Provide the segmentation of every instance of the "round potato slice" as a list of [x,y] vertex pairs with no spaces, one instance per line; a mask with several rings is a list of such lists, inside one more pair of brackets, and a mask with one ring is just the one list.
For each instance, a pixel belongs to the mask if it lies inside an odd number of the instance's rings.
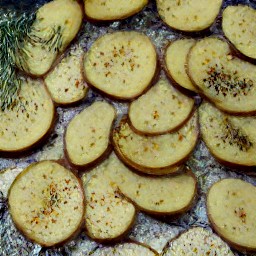
[[224,179],[214,184],[209,190],[207,198],[207,208],[209,219],[215,231],[233,247],[241,252],[252,251],[256,252],[256,214],[255,216],[256,208],[256,188],[250,183],[237,179]]
[[256,59],[256,43],[255,45],[256,37],[255,29],[256,17],[256,10],[248,6],[244,5],[239,5],[237,6],[229,6],[223,11],[222,24],[223,31],[225,35],[229,40],[240,52],[246,56],[251,58]]
[[20,231],[29,239],[43,246],[49,247],[61,244],[73,237],[80,229],[83,220],[84,212],[84,198],[83,189],[78,178],[72,172],[55,162],[51,161],[43,161],[31,165],[18,175],[10,188],[8,200],[11,215],[14,222]]
[[87,234],[95,240],[102,242],[107,242],[113,240],[118,240],[124,236],[134,223],[136,211],[134,206],[127,199],[123,198],[108,172],[111,171],[109,161],[105,160],[103,163],[89,172],[84,174],[82,178],[83,182],[86,199],[87,202],[85,212],[85,223]]
[[188,97],[177,90],[169,83],[167,79],[160,79],[157,84],[150,89],[147,93],[141,96],[136,100],[131,103],[129,110],[129,117],[131,124],[135,129],[135,130],[144,134],[149,134],[155,135],[167,133],[172,131],[176,129],[182,125],[189,117],[193,109],[194,104],[194,100],[192,98]]
[[111,21],[115,20],[124,19],[135,14],[143,9],[144,7],[148,2],[148,0],[135,0],[137,1],[131,0],[84,0],[84,5],[85,13],[87,17],[93,20],[100,21]]
[[249,117],[235,116],[229,115],[219,110],[209,103],[205,102],[199,107],[199,116],[200,130],[204,141],[212,154],[221,162],[225,164],[243,166],[256,166],[256,157],[255,159],[256,151],[256,116]]
[[143,93],[146,88],[150,85],[155,75],[157,67],[157,54],[154,46],[148,37],[141,33],[133,31],[120,31],[104,35],[95,41],[85,56],[84,61],[84,72],[87,82],[92,86],[104,93],[112,97],[119,99],[132,99]]
[[228,245],[217,236],[209,230],[199,227],[195,227],[183,233],[179,236],[173,240],[169,242],[162,255],[163,256],[185,256],[189,255],[194,256],[200,256],[204,255],[211,256],[234,256]]
[[3,111],[0,110],[0,151],[11,153],[18,153],[29,149],[37,144],[47,136],[53,125],[55,113],[55,109],[52,101],[44,86],[43,82],[40,80],[34,80],[30,78],[22,78],[21,87],[20,91],[18,93],[17,100],[13,102],[11,106]]
[[196,88],[191,81],[187,74],[186,70],[187,56],[191,48],[195,43],[196,41],[193,39],[181,39],[170,43],[167,48],[165,54],[164,61],[165,59],[165,66],[168,76],[177,84],[183,88],[187,89],[194,92],[198,92]]
[[151,249],[141,244],[132,242],[126,242],[128,243],[124,243],[116,245],[112,247],[106,247],[98,249],[91,254],[93,256],[129,256],[157,256],[158,254]]
[[36,14],[36,19],[33,24],[29,36],[25,39],[23,48],[19,53],[20,55],[17,59],[16,63],[19,68],[29,74],[36,76],[42,76],[51,68],[59,53],[64,51],[68,45],[75,37],[82,23],[83,11],[78,1],[68,0],[55,0],[45,4],[39,8]]
[[172,176],[154,177],[138,175],[127,168],[117,157],[114,153],[109,157],[106,169],[111,179],[118,187],[122,194],[129,198],[140,210],[156,215],[172,215],[181,214],[187,211],[192,207],[197,191],[197,181],[191,170],[187,170],[176,175]]
[[188,59],[188,71],[190,77],[202,94],[215,104],[219,108],[227,112],[239,114],[247,113],[248,114],[256,113],[256,67],[252,64],[231,55],[231,51],[229,45],[226,41],[213,37],[201,39],[191,48]]
[[61,105],[65,105],[77,102],[84,98],[87,94],[88,88],[86,84],[83,80],[82,68],[81,68],[83,52],[82,48],[78,47],[71,50],[68,53],[61,61],[44,79],[45,83],[52,98],[55,102]]
[[189,32],[200,31],[210,27],[215,20],[220,10],[223,0],[203,0],[205,1],[197,0],[157,0],[157,6],[158,12],[163,21],[169,26],[175,29]]
[[70,163],[78,167],[83,167],[95,164],[103,158],[108,154],[111,148],[109,140],[110,134],[112,127],[113,122],[116,114],[113,106],[106,102],[100,101],[92,103],[92,105],[86,108],[80,113],[74,117],[68,125],[65,136],[66,155]]
[[[123,119],[113,133],[113,138],[114,148],[118,156],[129,166],[136,169],[136,170],[150,174],[165,174],[171,169],[169,168],[179,165],[185,161],[193,150],[197,142],[198,136],[198,129],[199,131],[197,116],[198,118],[197,111],[194,114],[184,126],[175,132],[162,135],[152,136],[148,136],[136,134],[131,128],[126,119]],[[173,170],[169,171],[173,173]]]

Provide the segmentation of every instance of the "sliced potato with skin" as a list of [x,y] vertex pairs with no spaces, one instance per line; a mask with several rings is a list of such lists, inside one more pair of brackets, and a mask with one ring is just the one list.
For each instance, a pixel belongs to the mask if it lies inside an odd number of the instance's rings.
[[186,71],[187,57],[189,51],[196,41],[193,39],[187,39],[183,38],[185,39],[180,39],[172,42],[168,45],[166,49],[164,58],[165,64],[165,68],[167,72],[167,75],[177,84],[183,88],[187,89],[194,92],[197,92],[197,90],[190,79]]
[[129,117],[131,124],[135,130],[144,134],[155,135],[171,132],[181,126],[189,117],[193,109],[194,103],[193,99],[183,94],[177,90],[169,83],[167,79],[160,79],[157,84],[152,87],[148,92],[141,96],[136,100],[132,102],[129,108]]
[[133,172],[124,165],[117,157],[114,153],[109,156],[107,170],[112,180],[118,187],[122,194],[123,194],[128,198],[141,210],[155,215],[175,215],[184,213],[192,207],[197,191],[197,182],[195,177],[191,171],[187,169],[185,172],[181,172],[174,176],[152,177],[139,175]]
[[198,129],[199,131],[197,116],[198,118],[197,111],[187,122],[184,126],[175,132],[162,135],[152,136],[148,136],[136,134],[131,128],[126,119],[123,119],[113,133],[113,138],[114,148],[118,156],[129,166],[136,169],[136,170],[150,174],[154,174],[158,175],[164,173],[173,172],[172,167],[176,167],[185,161],[193,150],[196,145],[198,137]]
[[134,31],[120,31],[112,33],[106,34],[96,40],[86,54],[84,60],[84,71],[85,77],[88,83],[95,88],[111,97],[118,99],[132,99],[143,93],[151,83],[157,70],[157,54],[154,46],[148,37],[141,33]]
[[244,253],[249,252],[256,252],[256,214],[255,216],[256,208],[256,188],[251,184],[242,180],[230,178],[221,180],[213,185],[208,192],[207,201],[207,210],[209,219],[215,231],[234,248]]
[[65,152],[68,159],[71,164],[77,167],[83,167],[90,166],[95,164],[107,155],[110,151],[111,147],[109,139],[112,126],[113,122],[115,118],[116,114],[114,107],[108,103],[103,101],[97,101],[90,106],[86,108],[72,119],[68,125],[66,130],[65,139]]
[[150,248],[146,246],[139,243],[131,242],[125,242],[127,243],[118,244],[112,247],[106,247],[98,249],[91,254],[93,256],[139,256],[157,256],[158,254]]
[[24,47],[21,52],[17,53],[22,55],[17,58],[17,64],[19,68],[25,71],[25,72],[34,76],[41,76],[47,72],[51,68],[59,53],[64,51],[68,45],[74,38],[79,30],[82,23],[83,12],[79,3],[75,0],[55,0],[46,4],[39,8],[36,14],[36,19],[33,24],[28,38],[25,38]]
[[256,157],[255,159],[256,151],[256,116],[249,117],[235,116],[229,115],[219,110],[209,103],[205,102],[199,107],[199,115],[200,129],[202,137],[207,146],[212,154],[220,161],[225,164],[237,166],[256,166]]
[[189,76],[202,94],[211,101],[219,108],[227,112],[238,114],[251,114],[256,112],[256,67],[252,64],[231,55],[231,51],[227,42],[221,39],[213,37],[209,37],[198,41],[191,49],[188,58],[188,68]]
[[91,171],[84,174],[82,178],[86,197],[85,222],[86,230],[88,235],[95,240],[102,242],[107,242],[113,240],[117,240],[123,237],[134,223],[136,211],[132,203],[131,203],[120,194],[117,187],[107,173],[109,163],[107,159],[103,163]]
[[137,1],[131,0],[84,0],[84,7],[87,18],[97,21],[111,21],[115,20],[124,19],[135,14],[140,11],[147,5],[148,1],[149,0],[135,0]]
[[255,43],[256,39],[255,27],[256,19],[256,10],[248,6],[244,5],[240,5],[236,6],[229,6],[223,11],[222,20],[222,28],[225,35],[229,40],[235,47],[239,51],[246,56],[250,58],[256,59],[256,47]]
[[8,198],[10,213],[14,222],[19,230],[29,239],[43,246],[48,247],[62,244],[70,239],[80,231],[83,222],[84,214],[84,197],[82,185],[77,177],[73,173],[57,163],[52,161],[42,161],[31,165],[18,175],[10,188]]
[[21,88],[18,93],[17,100],[13,102],[10,108],[0,112],[0,152],[13,153],[18,153],[29,149],[35,146],[44,139],[46,138],[54,124],[55,110],[54,105],[41,80],[36,80],[29,78],[21,78]]
[[157,0],[157,6],[158,12],[160,16],[165,23],[172,28],[183,31],[192,32],[204,30],[212,25],[218,15],[223,1],[221,0],[203,0],[205,1],[197,0]]
[[86,96],[88,89],[87,85],[83,79],[82,69],[81,64],[82,66],[82,61],[83,51],[81,47],[77,46],[76,48],[70,50],[63,58],[58,65],[54,67],[54,68],[44,79],[45,83],[52,98],[55,102],[61,105],[65,105],[77,102],[84,98]]
[[199,256],[203,255],[212,256],[235,256],[229,247],[229,246],[216,235],[211,231],[204,228],[198,227],[194,227],[182,233],[176,238],[175,238],[168,243],[161,256],[185,256],[189,255],[194,256]]

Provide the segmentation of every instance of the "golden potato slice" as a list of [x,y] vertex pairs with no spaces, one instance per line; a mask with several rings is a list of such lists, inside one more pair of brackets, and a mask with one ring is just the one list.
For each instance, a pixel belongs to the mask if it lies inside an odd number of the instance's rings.
[[86,54],[84,60],[84,72],[87,82],[92,86],[111,97],[119,99],[132,99],[143,93],[146,88],[150,85],[155,75],[157,67],[157,54],[154,46],[148,37],[141,33],[134,31],[119,31],[104,35],[96,40]]
[[250,183],[237,179],[229,178],[231,179],[224,179],[214,184],[209,190],[207,198],[207,207],[209,219],[215,231],[233,247],[241,252],[252,251],[256,251],[256,218],[255,214],[256,208],[256,188]]
[[42,161],[31,165],[18,175],[14,181],[9,191],[8,201],[11,215],[14,222],[20,231],[29,239],[43,246],[49,247],[61,244],[70,239],[80,231],[84,216],[84,198],[83,189],[79,179],[73,173],[57,163],[52,161]]

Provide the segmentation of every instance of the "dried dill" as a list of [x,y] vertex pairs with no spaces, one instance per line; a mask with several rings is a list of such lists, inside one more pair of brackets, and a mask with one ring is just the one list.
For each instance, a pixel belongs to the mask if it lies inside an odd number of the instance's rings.
[[225,127],[226,135],[223,135],[221,139],[222,139],[224,143],[228,143],[231,145],[235,145],[240,149],[238,150],[243,151],[245,152],[249,150],[253,145],[253,144],[249,139],[247,135],[243,134],[241,130],[237,128],[234,127],[228,119],[226,119],[224,125],[225,123]]
[[239,96],[237,95],[242,95],[246,96],[249,92],[253,86],[253,81],[249,79],[242,79],[238,76],[236,71],[232,73],[227,73],[223,66],[222,67],[218,67],[216,63],[216,66],[214,66],[210,67],[208,71],[207,70],[208,77],[203,80],[204,83],[207,88],[213,88],[216,92],[217,95],[221,94],[225,97],[227,95],[231,95],[234,97]]

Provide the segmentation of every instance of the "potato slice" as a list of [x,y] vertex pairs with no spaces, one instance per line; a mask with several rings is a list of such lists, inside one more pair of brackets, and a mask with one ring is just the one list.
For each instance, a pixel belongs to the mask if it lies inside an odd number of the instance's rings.
[[94,87],[104,93],[112,97],[119,99],[132,99],[143,93],[145,89],[149,86],[155,75],[157,66],[157,55],[154,46],[146,35],[133,31],[120,31],[104,35],[95,41],[85,56],[84,61],[84,71],[87,82]]
[[195,43],[196,41],[193,39],[180,39],[170,43],[166,49],[165,54],[164,60],[165,62],[165,68],[169,77],[177,84],[183,88],[187,89],[194,92],[198,92],[196,88],[191,81],[186,72],[186,70],[187,56],[191,48]]
[[84,198],[83,189],[78,178],[70,171],[53,161],[43,161],[31,165],[17,176],[10,189],[8,198],[10,213],[14,222],[20,231],[29,239],[43,246],[49,247],[61,244],[73,237],[80,229],[84,216]]
[[86,16],[90,19],[98,21],[111,21],[115,20],[124,19],[137,13],[143,9],[146,4],[147,6],[148,0],[135,0],[137,1],[131,0],[84,0],[84,4],[85,12]]
[[169,83],[167,79],[160,79],[157,84],[153,87],[145,94],[141,96],[136,100],[131,103],[129,110],[129,117],[131,124],[135,129],[137,131],[146,134],[151,134],[155,135],[170,132],[176,129],[182,125],[189,117],[193,109],[194,104],[194,100],[192,98],[188,97],[177,90]]
[[237,179],[224,179],[214,184],[209,190],[207,198],[207,207],[209,219],[215,231],[233,247],[241,252],[252,251],[256,252],[256,214],[255,216],[256,208],[256,188],[250,183]]
[[171,172],[173,172],[172,167],[179,165],[187,159],[189,155],[193,150],[197,142],[198,136],[198,127],[197,112],[190,119],[182,128],[175,132],[156,136],[148,136],[136,134],[131,128],[129,124],[125,119],[120,122],[119,127],[116,128],[113,133],[113,138],[114,148],[118,156],[129,166],[139,171],[151,174],[161,174]]
[[51,67],[59,53],[64,51],[68,45],[75,37],[82,23],[83,12],[79,2],[72,0],[55,0],[46,4],[39,8],[36,14],[36,19],[32,26],[32,28],[28,38],[25,38],[24,49],[20,52],[21,56],[17,56],[17,64],[19,68],[32,75],[37,76],[41,76],[47,72]]
[[236,48],[243,54],[251,58],[256,59],[256,43],[255,45],[256,37],[255,29],[256,15],[256,10],[246,5],[239,5],[237,6],[228,6],[223,12],[222,25],[223,31],[225,35]]
[[90,106],[86,108],[80,113],[74,117],[68,125],[65,136],[66,155],[70,163],[78,167],[83,167],[95,164],[103,158],[110,150],[110,144],[109,140],[110,134],[112,127],[113,122],[115,118],[115,110],[113,106],[106,102],[101,101],[97,101]]
[[98,249],[91,254],[91,256],[157,256],[158,254],[151,249],[141,244],[132,242],[125,242],[127,243],[118,244],[112,247],[106,247]]
[[24,151],[34,146],[39,142],[46,138],[53,125],[55,110],[53,103],[41,80],[34,80],[30,78],[22,78],[21,87],[20,91],[18,93],[17,100],[13,102],[10,108],[0,112],[0,151],[12,153],[16,153]]
[[85,223],[87,234],[93,239],[101,242],[120,239],[129,230],[133,223],[135,218],[135,207],[119,193],[118,189],[110,177],[107,172],[109,169],[109,161],[107,160],[91,171],[84,174],[82,178],[87,202],[86,206]]
[[252,64],[244,61],[231,55],[231,51],[227,42],[217,38],[212,37],[210,38],[205,38],[197,42],[190,52],[188,60],[188,70],[190,78],[192,79],[203,95],[213,102],[217,107],[227,112],[240,114],[245,113],[256,113],[256,67]]
[[226,243],[223,241],[211,231],[200,227],[196,227],[190,229],[179,236],[173,240],[169,242],[162,255],[163,256],[185,256],[189,255],[194,256],[198,255],[199,256],[205,255],[212,256],[234,256],[234,255]]
[[221,0],[203,0],[205,1],[197,0],[157,0],[157,6],[158,12],[163,21],[169,26],[175,29],[189,32],[200,31],[210,27],[218,15],[223,1]]
[[167,215],[182,214],[191,208],[195,198],[197,190],[197,182],[195,177],[191,171],[187,170],[176,175],[172,176],[155,177],[143,176],[137,174],[128,169],[117,157],[114,153],[108,159],[109,164],[108,165],[107,170],[113,182],[117,185],[121,192],[135,204],[140,210],[157,215]]
[[44,80],[50,94],[53,100],[57,103],[61,105],[65,105],[77,102],[84,98],[86,95],[88,90],[88,86],[86,84],[83,80],[82,68],[81,67],[82,61],[83,51],[81,47],[77,46],[77,47],[69,51],[68,53],[54,69],[46,76]]
[[199,118],[201,134],[204,141],[212,154],[219,160],[224,163],[233,165],[250,166],[256,166],[256,160],[255,156],[256,154],[256,117],[242,117],[229,115],[222,112],[210,104],[205,102],[200,106],[199,111]]

